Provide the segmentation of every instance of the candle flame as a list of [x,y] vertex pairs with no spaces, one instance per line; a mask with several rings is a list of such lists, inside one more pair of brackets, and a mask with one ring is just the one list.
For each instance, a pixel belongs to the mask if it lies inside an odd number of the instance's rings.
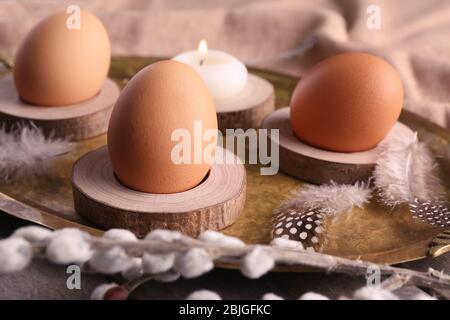
[[206,56],[208,51],[207,43],[206,40],[202,39],[199,44],[198,47],[198,53],[202,56]]

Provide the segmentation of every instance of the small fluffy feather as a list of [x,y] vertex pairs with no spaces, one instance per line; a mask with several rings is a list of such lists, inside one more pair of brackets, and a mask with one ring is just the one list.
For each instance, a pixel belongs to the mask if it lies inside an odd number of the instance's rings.
[[186,299],[187,300],[222,300],[220,296],[216,293],[212,291],[208,290],[199,290],[190,294]]
[[12,235],[12,237],[22,238],[30,242],[31,243],[37,243],[45,241],[51,238],[53,232],[49,229],[37,226],[25,226],[27,227],[22,227],[16,230]]
[[130,265],[130,259],[123,248],[116,246],[106,249],[102,249],[95,251],[89,261],[89,265],[95,270],[102,273],[107,274],[113,274],[121,272],[127,269]]
[[174,269],[181,274],[184,278],[194,278],[199,276],[213,269],[214,265],[208,253],[205,249],[199,248],[193,248],[185,252],[180,254],[176,257],[174,265]]
[[158,254],[144,253],[143,257],[142,257],[144,273],[149,274],[156,274],[160,273],[165,272],[171,269],[174,263],[175,259],[175,253],[164,253]]
[[376,163],[376,167],[374,171],[375,185],[380,196],[386,205],[393,207],[402,203],[408,203],[416,199],[423,201],[442,200],[443,188],[437,173],[437,165],[432,155],[424,143],[418,142],[416,133],[413,138],[397,137],[393,137],[384,142],[380,146],[380,151]]
[[55,231],[46,249],[46,255],[49,260],[57,264],[83,263],[90,259],[93,253],[88,241],[89,235],[81,230],[73,228],[68,228]]
[[26,267],[30,262],[32,258],[32,252],[30,243],[25,240],[21,238],[12,237],[4,240],[0,240],[0,274],[20,271]]
[[41,129],[31,122],[25,125],[20,125],[7,133],[4,126],[0,127],[0,180],[9,181],[25,176],[33,174],[42,174],[51,166],[53,158],[66,153],[70,151],[72,144],[67,140],[50,137],[46,138]]
[[307,187],[294,192],[294,198],[285,202],[278,208],[276,212],[279,212],[286,208],[294,206],[304,209],[310,210],[320,208],[320,212],[327,214],[334,215],[348,211],[355,207],[361,208],[368,201],[371,196],[371,190],[366,183],[356,183],[353,185],[339,185],[332,181],[330,184],[321,186],[309,185]]
[[247,278],[255,279],[259,278],[268,272],[274,267],[275,263],[274,259],[263,247],[259,246],[255,246],[244,258],[241,265],[241,271]]

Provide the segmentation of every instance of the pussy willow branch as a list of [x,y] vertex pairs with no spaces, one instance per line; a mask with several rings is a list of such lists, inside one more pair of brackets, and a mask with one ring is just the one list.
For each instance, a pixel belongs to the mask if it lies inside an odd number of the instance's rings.
[[[450,276],[434,270],[430,270],[430,272],[420,272],[402,268],[374,264],[369,262],[348,259],[315,252],[292,250],[278,248],[271,246],[259,246],[264,248],[268,254],[274,258],[278,265],[291,266],[300,266],[318,269],[330,273],[339,273],[351,275],[365,276],[369,267],[377,266],[381,275],[387,276],[391,276],[395,275],[403,279],[403,284],[414,285],[420,287],[432,289],[441,289],[450,290]],[[119,246],[123,248],[131,255],[139,255],[145,252],[157,253],[178,252],[182,252],[192,248],[202,248],[206,250],[216,262],[226,263],[239,261],[255,247],[253,246],[237,247],[220,244],[210,243],[194,239],[183,235],[181,239],[170,242],[166,242],[157,240],[143,240],[135,242],[120,242],[99,238],[92,238],[92,246],[100,248],[108,248],[114,246]]]
[[391,276],[382,282],[381,285],[382,288],[389,291],[393,291],[402,287],[410,281],[411,277],[412,276],[407,276],[395,274]]
[[[409,274],[408,276],[395,274],[383,281],[380,285],[381,288],[385,290],[392,291],[396,290],[404,286],[409,283],[410,283],[411,277]],[[130,294],[140,286],[150,281],[155,280],[155,275],[144,275],[138,278],[128,281],[121,285],[122,288],[125,289],[128,294]],[[434,291],[446,299],[449,299],[450,297],[444,293],[444,294],[440,291],[433,287],[433,291]]]

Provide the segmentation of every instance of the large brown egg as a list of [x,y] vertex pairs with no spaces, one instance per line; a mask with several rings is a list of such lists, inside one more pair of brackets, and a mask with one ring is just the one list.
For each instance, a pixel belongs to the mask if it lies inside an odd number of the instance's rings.
[[64,12],[58,13],[43,20],[32,29],[21,44],[15,57],[14,74],[15,84],[20,97],[30,104],[46,106],[60,106],[74,104],[92,98],[100,91],[108,73],[111,53],[109,39],[106,31],[100,20],[89,12],[81,11],[79,30],[66,22],[72,16]]
[[[185,191],[199,185],[210,170],[210,163],[206,157],[195,158],[195,153],[200,154],[212,145],[214,150],[217,137],[217,118],[213,99],[202,79],[190,66],[174,61],[161,61],[148,66],[139,72],[131,79],[123,90],[113,110],[108,129],[108,149],[111,162],[116,176],[121,183],[132,189],[149,193],[167,194]],[[173,155],[183,155],[191,153],[190,160],[180,163],[180,159],[175,159]],[[180,143],[192,147],[181,152],[176,146],[181,146]],[[203,136],[207,131],[214,133],[211,137]]]
[[398,73],[388,62],[373,55],[361,53],[346,53],[331,57],[321,62],[308,71],[297,85],[291,100],[291,125],[296,136],[306,143],[324,149],[341,152],[355,152],[367,150],[375,147],[389,132],[399,117],[403,103],[403,86]]

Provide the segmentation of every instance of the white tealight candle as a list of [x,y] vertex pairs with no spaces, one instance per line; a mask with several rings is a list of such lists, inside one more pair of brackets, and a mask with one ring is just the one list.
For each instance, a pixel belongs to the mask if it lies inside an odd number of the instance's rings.
[[233,56],[225,52],[214,50],[208,50],[206,41],[202,40],[199,45],[198,50],[187,51],[174,57],[173,60],[187,64],[196,70],[204,80],[215,100],[219,100],[233,96],[240,92],[246,86],[248,73],[245,65]]

